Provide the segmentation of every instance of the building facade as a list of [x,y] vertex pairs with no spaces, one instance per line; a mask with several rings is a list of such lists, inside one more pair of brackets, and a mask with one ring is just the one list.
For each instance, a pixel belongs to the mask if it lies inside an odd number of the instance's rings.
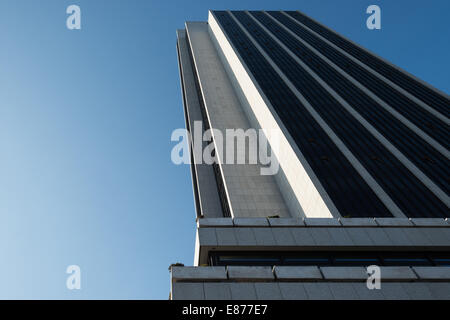
[[[194,267],[171,267],[171,299],[450,299],[449,130],[450,97],[299,12],[264,11],[209,11],[208,22],[187,22],[185,28],[177,31],[177,44],[186,127],[191,133],[200,129],[200,140],[191,134],[191,169],[197,218],[197,231]],[[276,161],[278,169],[271,174],[262,174],[269,164],[249,161],[249,151],[238,146],[235,153],[244,152],[244,162],[229,162],[219,133],[229,129],[259,129],[270,148],[271,160]],[[371,264],[379,267],[381,289],[369,289],[367,281]],[[215,158],[223,160],[209,164],[202,161],[202,151],[207,145],[213,146]],[[204,142],[201,136],[212,129]]]

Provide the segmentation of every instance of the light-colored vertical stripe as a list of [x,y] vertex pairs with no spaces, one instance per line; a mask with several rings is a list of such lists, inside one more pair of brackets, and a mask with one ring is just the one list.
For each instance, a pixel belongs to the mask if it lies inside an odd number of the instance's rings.
[[439,119],[448,125],[450,125],[450,120],[445,116],[416,97],[394,83],[365,64],[337,46],[332,43],[322,36],[309,28],[286,13],[284,12],[280,12],[297,24],[303,27],[314,35],[334,48],[356,63],[369,72],[380,79],[403,95],[408,98]]
[[248,15],[281,47],[305,70],[330,94],[368,131],[388,150],[420,181],[443,202],[448,206],[450,206],[450,202],[449,198],[443,190],[442,190],[429,178],[392,144],[368,122],[346,101],[336,92],[322,79],[301,60],[275,36],[255,18],[251,14],[247,12]]
[[267,61],[301,102],[307,110],[320,126],[327,134],[334,143],[364,180],[372,189],[395,217],[405,217],[404,213],[401,210],[381,187],[364,167],[345,145],[311,105],[272,60],[258,43],[254,39],[250,34],[234,16],[230,11],[229,13],[235,21]]

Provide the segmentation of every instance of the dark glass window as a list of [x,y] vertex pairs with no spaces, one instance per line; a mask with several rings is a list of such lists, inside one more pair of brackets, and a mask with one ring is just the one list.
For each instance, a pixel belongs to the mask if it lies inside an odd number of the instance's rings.
[[349,255],[344,255],[341,257],[335,257],[333,261],[333,265],[340,266],[363,266],[376,265],[380,265],[380,261],[377,257],[363,256],[354,255],[348,254]]
[[281,261],[278,257],[264,256],[232,256],[222,255],[217,257],[217,261],[218,265],[240,265],[244,266],[249,265],[247,266],[266,265],[277,265],[281,263]]
[[303,252],[262,252],[258,253],[252,252],[210,252],[209,257],[210,265],[217,266],[231,266],[235,265],[256,266],[273,266],[277,265],[292,266],[361,266],[365,267],[370,265],[387,266],[450,266],[450,252],[436,252],[432,253],[422,252],[383,252],[377,251],[369,252],[347,251],[335,251],[313,252],[305,251]]
[[436,258],[432,260],[434,261],[434,263],[439,266],[449,266],[450,268],[450,258]]
[[383,261],[383,265],[390,266],[428,266],[432,265],[432,260],[424,255],[426,254],[408,253],[389,253],[383,255],[382,259]]
[[283,265],[300,265],[298,266],[307,265],[320,265],[318,266],[325,265],[330,265],[331,261],[331,258],[325,254],[315,253],[305,253],[301,255],[292,255],[290,256],[288,255],[282,258]]
[[448,254],[442,253],[434,253],[430,255],[431,259],[435,265],[442,266],[449,266],[450,268],[450,257]]

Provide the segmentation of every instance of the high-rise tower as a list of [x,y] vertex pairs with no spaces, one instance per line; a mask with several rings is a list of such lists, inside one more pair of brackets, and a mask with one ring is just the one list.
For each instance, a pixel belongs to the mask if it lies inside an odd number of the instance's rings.
[[[172,267],[172,299],[242,299],[393,298],[450,298],[450,263],[449,134],[450,97],[299,12],[225,11],[209,11],[208,22],[186,22],[186,29],[177,31],[177,45],[187,129],[192,133],[194,127],[204,131],[210,129],[225,133],[227,129],[262,129],[269,146],[279,168],[274,174],[260,174],[266,166],[260,163],[203,163],[200,154],[191,148],[191,169],[198,224],[194,267]],[[368,265],[380,266],[382,289],[368,290],[366,282]],[[216,158],[225,159],[226,155],[219,145],[223,139],[213,130],[211,137]],[[211,142],[203,141],[198,146],[204,147]]]

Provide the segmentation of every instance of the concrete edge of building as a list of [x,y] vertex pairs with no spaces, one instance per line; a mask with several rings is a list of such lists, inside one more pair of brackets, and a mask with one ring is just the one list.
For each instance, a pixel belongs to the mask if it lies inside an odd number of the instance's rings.
[[220,227],[381,227],[385,228],[406,227],[425,227],[450,228],[450,220],[441,218],[277,218],[273,217],[263,218],[221,218],[197,218],[197,228]]
[[197,226],[198,228],[207,227],[213,227],[217,226],[224,227],[232,227],[234,226],[232,218],[227,218],[223,217],[225,218],[198,218],[197,221]]
[[414,226],[409,218],[374,218],[378,226],[385,227],[394,227],[392,226],[400,227],[398,226],[405,227],[412,227]]
[[[366,281],[370,275],[365,267],[355,266],[276,266],[272,267],[268,266],[203,266],[199,267],[187,266],[173,266],[171,269],[171,283],[182,282],[231,282],[235,281],[258,282],[287,281],[317,281],[321,282],[340,281],[348,282],[361,281]],[[450,268],[446,266],[380,266],[380,274],[381,282],[420,282],[427,281],[450,282]]]
[[305,225],[304,220],[301,218],[268,218],[269,224],[272,227],[291,227],[289,226],[304,227]]
[[269,225],[267,218],[234,218],[233,221],[234,226],[241,227],[268,227]]
[[206,266],[202,267],[188,266],[171,266],[171,277],[173,282],[181,281],[204,280],[202,281],[214,280],[214,281],[227,279],[227,272],[225,267],[219,266]]
[[272,268],[268,266],[253,266],[249,267],[243,266],[227,266],[228,279],[238,281],[242,280],[246,281],[250,280],[257,281],[266,281],[275,279]]
[[412,268],[417,275],[419,279],[424,280],[431,280],[442,281],[446,280],[450,281],[450,267],[446,266],[442,266],[432,267],[433,268],[428,267],[414,266],[416,267],[412,267]]
[[273,270],[275,277],[278,281],[301,280],[305,281],[310,280],[322,280],[323,278],[322,274],[317,266],[275,266]]
[[338,218],[304,218],[304,222],[306,226],[312,226],[316,227],[320,226],[329,227],[338,227],[342,226]]
[[411,218],[411,222],[417,227],[444,227],[449,226],[448,222],[448,218],[442,219],[444,218]]
[[342,226],[347,227],[374,227],[378,226],[374,218],[339,218],[339,222],[340,222]]
[[424,282],[396,282],[382,283],[379,289],[369,289],[366,283],[362,282],[310,282],[269,282],[265,283],[251,282],[205,283],[201,282],[185,283],[174,283],[172,289],[171,299],[176,300],[241,300],[245,299],[258,300],[276,300],[280,299],[293,300],[341,300],[345,299],[358,300],[450,300],[450,283]]

